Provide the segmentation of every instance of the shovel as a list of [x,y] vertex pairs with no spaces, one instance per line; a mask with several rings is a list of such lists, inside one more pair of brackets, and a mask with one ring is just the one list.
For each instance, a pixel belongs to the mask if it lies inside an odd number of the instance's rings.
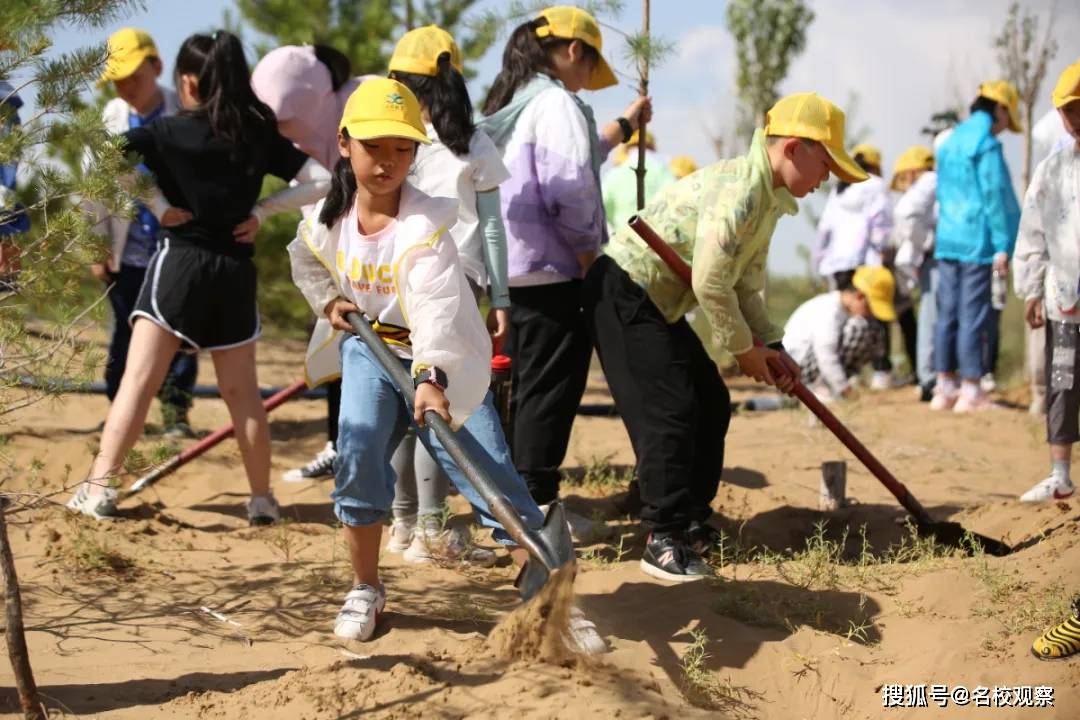
[[[518,575],[516,584],[523,599],[528,601],[548,582],[551,573],[561,568],[573,569],[575,562],[573,544],[562,503],[557,500],[551,504],[541,529],[534,531],[525,526],[517,512],[485,470],[473,460],[446,421],[435,412],[428,410],[424,416],[425,421],[472,486],[486,503],[491,513],[502,525],[511,538],[527,551],[530,557]],[[370,349],[383,369],[391,378],[410,406],[416,401],[412,379],[398,357],[394,355],[360,314],[351,311],[346,316],[355,333]]]
[[[894,477],[891,473],[805,385],[797,381],[792,392],[864,465],[894,496],[897,500],[913,517],[920,535],[934,538],[941,544],[971,552],[976,545],[985,553],[995,556],[1003,556],[1011,553],[1011,548],[1001,541],[967,530],[957,522],[935,521],[905,486]],[[629,225],[642,239],[688,287],[692,284],[691,268],[641,217],[635,216],[628,221]],[[783,375],[787,372],[774,361],[770,361],[769,368],[774,375]],[[760,346],[760,341],[755,338],[755,344]]]

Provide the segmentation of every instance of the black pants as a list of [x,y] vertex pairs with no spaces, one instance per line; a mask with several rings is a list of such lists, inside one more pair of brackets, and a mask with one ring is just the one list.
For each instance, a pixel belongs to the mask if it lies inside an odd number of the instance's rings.
[[510,334],[504,351],[512,358],[512,377],[513,389],[511,407],[514,423],[512,450],[515,465],[537,504],[546,504],[558,497],[561,465],[565,456],[573,423],[586,383],[592,348],[581,307],[581,280],[539,286],[510,288]]
[[326,383],[327,397],[327,431],[328,439],[336,449],[337,444],[339,427],[339,420],[341,401],[341,380],[337,379]]
[[603,256],[592,266],[585,281],[584,304],[608,384],[629,434],[637,461],[637,472],[643,505],[641,517],[646,529],[662,532],[683,532],[692,521],[703,521],[709,516],[722,471],[726,436],[731,416],[730,396],[719,372],[685,318],[670,325],[644,291],[611,259]]
[[[901,331],[905,352],[913,372],[918,367],[917,360],[917,319],[913,308],[909,307],[900,313],[896,319]],[[891,371],[893,367],[890,356],[891,350],[891,328],[889,324],[876,320],[872,320],[880,325],[880,329],[884,336],[884,344],[880,355],[874,359],[872,366],[875,371]]]
[[[114,399],[124,372],[132,333],[128,318],[135,305],[146,274],[146,268],[127,265],[121,265],[117,273],[112,275],[113,285],[107,294],[114,314],[114,328],[109,346],[105,370],[106,393],[110,401]],[[179,351],[174,357],[165,380],[158,394],[167,425],[184,419],[192,403],[192,392],[197,376],[197,355]]]

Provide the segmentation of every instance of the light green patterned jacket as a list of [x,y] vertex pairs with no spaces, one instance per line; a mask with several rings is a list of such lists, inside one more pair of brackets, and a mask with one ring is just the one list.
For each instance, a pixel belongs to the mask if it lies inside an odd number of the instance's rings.
[[763,130],[756,131],[749,150],[744,156],[710,165],[661,190],[639,214],[692,266],[692,289],[687,287],[629,227],[619,229],[604,251],[645,290],[670,324],[676,322],[698,304],[712,329],[713,350],[741,354],[752,347],[754,335],[767,344],[781,340],[784,330],[770,322],[763,296],[767,256],[772,233],[781,214],[797,214],[798,204],[785,188],[774,189]]

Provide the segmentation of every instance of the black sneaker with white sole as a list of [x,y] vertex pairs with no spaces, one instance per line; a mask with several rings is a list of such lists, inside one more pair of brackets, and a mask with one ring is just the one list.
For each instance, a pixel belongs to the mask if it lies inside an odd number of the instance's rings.
[[696,581],[715,576],[712,568],[693,550],[682,536],[674,533],[652,533],[647,540],[645,551],[640,562],[640,568],[646,574],[658,579],[679,583]]

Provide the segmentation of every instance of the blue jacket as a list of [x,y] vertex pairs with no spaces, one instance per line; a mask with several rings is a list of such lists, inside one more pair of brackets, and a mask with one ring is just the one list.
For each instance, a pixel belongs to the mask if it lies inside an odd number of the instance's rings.
[[1003,252],[1012,257],[1019,224],[1020,209],[1004,159],[1001,144],[990,132],[992,121],[988,113],[979,111],[955,128],[936,152],[938,217],[935,258],[984,265],[991,264],[995,253]]

